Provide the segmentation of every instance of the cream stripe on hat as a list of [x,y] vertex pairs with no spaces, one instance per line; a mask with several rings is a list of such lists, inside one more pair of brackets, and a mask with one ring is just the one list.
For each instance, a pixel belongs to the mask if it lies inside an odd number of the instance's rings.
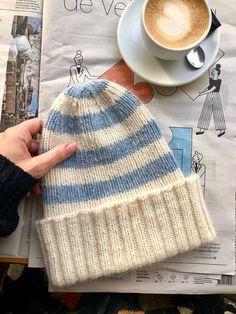
[[[88,146],[88,141],[90,145],[89,147],[94,149],[102,147],[113,144],[127,137],[127,130],[132,129],[129,131],[129,135],[135,135],[140,129],[140,124],[137,124],[137,119],[139,118],[140,112],[144,110],[138,107],[128,118],[123,120],[121,123],[113,125],[111,127],[93,132],[90,132],[79,134],[76,132],[73,134],[62,134],[59,138],[56,133],[55,133],[50,130],[45,129],[45,136],[51,138],[50,146],[54,145],[55,146],[72,140],[78,143],[81,150]],[[149,113],[146,118],[146,122],[151,122],[152,120]],[[43,149],[48,149],[46,142]],[[98,141],[94,141],[95,138],[100,140]]]

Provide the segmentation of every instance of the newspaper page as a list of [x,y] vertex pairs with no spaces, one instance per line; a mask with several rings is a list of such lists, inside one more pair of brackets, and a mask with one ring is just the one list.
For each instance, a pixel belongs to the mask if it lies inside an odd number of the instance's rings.
[[[135,272],[103,278],[96,281],[96,284],[91,281],[86,283],[63,289],[64,292],[117,292],[124,293],[128,292],[139,293],[161,293],[176,294],[174,293],[193,294],[214,293],[215,289],[218,285],[219,279],[208,278],[203,275],[172,272],[168,272],[160,270],[152,271],[146,269],[139,272]],[[49,291],[61,291],[61,290],[51,286],[49,286]]]
[[[212,5],[222,24],[221,31],[222,35],[221,50],[211,69],[221,68],[219,79],[223,82],[218,98],[222,100],[222,114],[216,122],[214,117],[210,117],[209,126],[203,134],[198,134],[201,121],[201,111],[204,105],[205,97],[199,95],[199,91],[206,89],[209,83],[209,73],[195,83],[179,88],[164,88],[141,81],[133,74],[121,59],[117,46],[116,39],[117,24],[122,13],[129,1],[79,1],[67,1],[63,2],[57,1],[53,3],[46,2],[44,8],[44,21],[43,26],[44,32],[42,50],[40,94],[40,115],[45,118],[52,102],[59,93],[73,82],[83,82],[89,79],[106,78],[112,79],[130,89],[135,93],[141,88],[145,87],[146,93],[143,100],[159,124],[164,135],[176,157],[184,173],[188,176],[192,171],[200,176],[204,195],[218,234],[217,240],[212,244],[193,253],[173,259],[166,264],[173,270],[190,269],[198,272],[227,273],[234,273],[234,205],[235,179],[233,173],[235,162],[233,157],[235,146],[234,134],[235,130],[233,119],[235,115],[232,84],[234,77],[231,64],[235,61],[232,55],[232,42],[228,35],[234,31],[233,17],[235,12],[233,5],[223,3],[215,0]],[[224,123],[222,135],[215,128],[213,123]],[[78,66],[82,69],[79,74],[71,70]]]
[[[232,70],[232,66],[235,61],[235,44],[231,39],[235,29],[235,7],[232,2],[212,1],[211,5],[222,23],[221,32],[221,49],[209,72],[195,83],[177,88],[165,88],[144,82],[135,76],[122,60],[118,50],[116,39],[116,32],[119,19],[129,2],[124,0],[120,1],[111,0],[103,1],[75,1],[70,0],[62,2],[58,1],[52,3],[46,2],[44,9],[44,20],[41,71],[40,100],[40,115],[45,118],[52,102],[59,93],[73,82],[84,82],[89,79],[102,78],[108,78],[117,82],[136,93],[145,87],[146,92],[142,100],[156,119],[178,162],[185,174],[196,173],[200,176],[204,195],[218,235],[215,242],[196,251],[170,260],[163,265],[173,270],[203,273],[234,274],[234,205],[235,183],[235,104],[233,84],[235,80],[235,74]],[[212,108],[205,119],[200,113],[206,109],[206,95],[199,96],[199,91],[205,90],[209,84],[209,78],[211,71],[218,72],[218,78],[222,84],[217,97],[222,108],[219,116],[212,113],[217,103],[212,103]],[[71,71],[79,67],[81,71]],[[202,125],[206,125],[205,129],[202,133]],[[57,19],[57,23],[51,22]]]
[[[236,294],[236,277],[232,276],[224,276],[220,279],[208,278],[203,275],[173,272],[160,271],[152,272],[145,270],[143,271],[130,274],[126,274],[114,276],[97,280],[96,285],[93,281],[67,288],[63,288],[63,292],[99,292],[140,293],[182,294]],[[49,291],[54,292],[62,290],[49,285]]]
[[[1,0],[0,5],[0,27],[1,31],[0,36],[0,126],[0,132],[23,121],[38,116],[39,73],[40,60],[41,40],[42,8],[42,0]],[[30,205],[29,200],[20,204],[18,209],[20,218],[20,222],[14,233],[8,237],[0,239],[0,256],[28,257],[29,241],[29,232],[31,217]],[[26,206],[26,211],[23,210]]]

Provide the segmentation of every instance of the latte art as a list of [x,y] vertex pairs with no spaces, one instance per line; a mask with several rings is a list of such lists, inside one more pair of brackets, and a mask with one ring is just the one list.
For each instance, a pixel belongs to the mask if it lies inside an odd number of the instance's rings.
[[149,0],[146,7],[144,18],[147,29],[154,40],[164,46],[172,48],[183,48],[188,46],[197,41],[205,32],[208,27],[209,21],[209,15],[207,7],[203,0]]
[[165,6],[164,7],[162,15],[160,17],[156,19],[156,30],[160,29],[161,33],[166,37],[168,37],[172,40],[178,40],[183,38],[190,30],[191,32],[191,19],[189,11],[187,7],[183,4],[178,2],[176,3],[167,2]]

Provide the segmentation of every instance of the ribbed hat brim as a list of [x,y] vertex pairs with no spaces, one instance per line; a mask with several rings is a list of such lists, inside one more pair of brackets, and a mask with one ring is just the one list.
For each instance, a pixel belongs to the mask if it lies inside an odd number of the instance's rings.
[[168,258],[196,248],[215,239],[215,231],[203,200],[199,178],[195,175],[158,189],[139,194],[134,198],[115,203],[106,203],[102,206],[94,209],[84,211],[80,210],[71,214],[66,214],[51,218],[44,219],[36,223],[39,235],[47,269],[49,276],[50,284],[57,287],[63,287],[70,286],[76,283],[109,275],[124,272],[162,261]]

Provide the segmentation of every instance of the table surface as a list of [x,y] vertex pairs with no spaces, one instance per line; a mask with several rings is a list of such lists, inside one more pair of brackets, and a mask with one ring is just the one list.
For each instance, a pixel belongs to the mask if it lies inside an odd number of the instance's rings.
[[0,258],[0,263],[6,263],[21,264],[26,264],[27,266],[28,262],[28,259],[26,258]]

